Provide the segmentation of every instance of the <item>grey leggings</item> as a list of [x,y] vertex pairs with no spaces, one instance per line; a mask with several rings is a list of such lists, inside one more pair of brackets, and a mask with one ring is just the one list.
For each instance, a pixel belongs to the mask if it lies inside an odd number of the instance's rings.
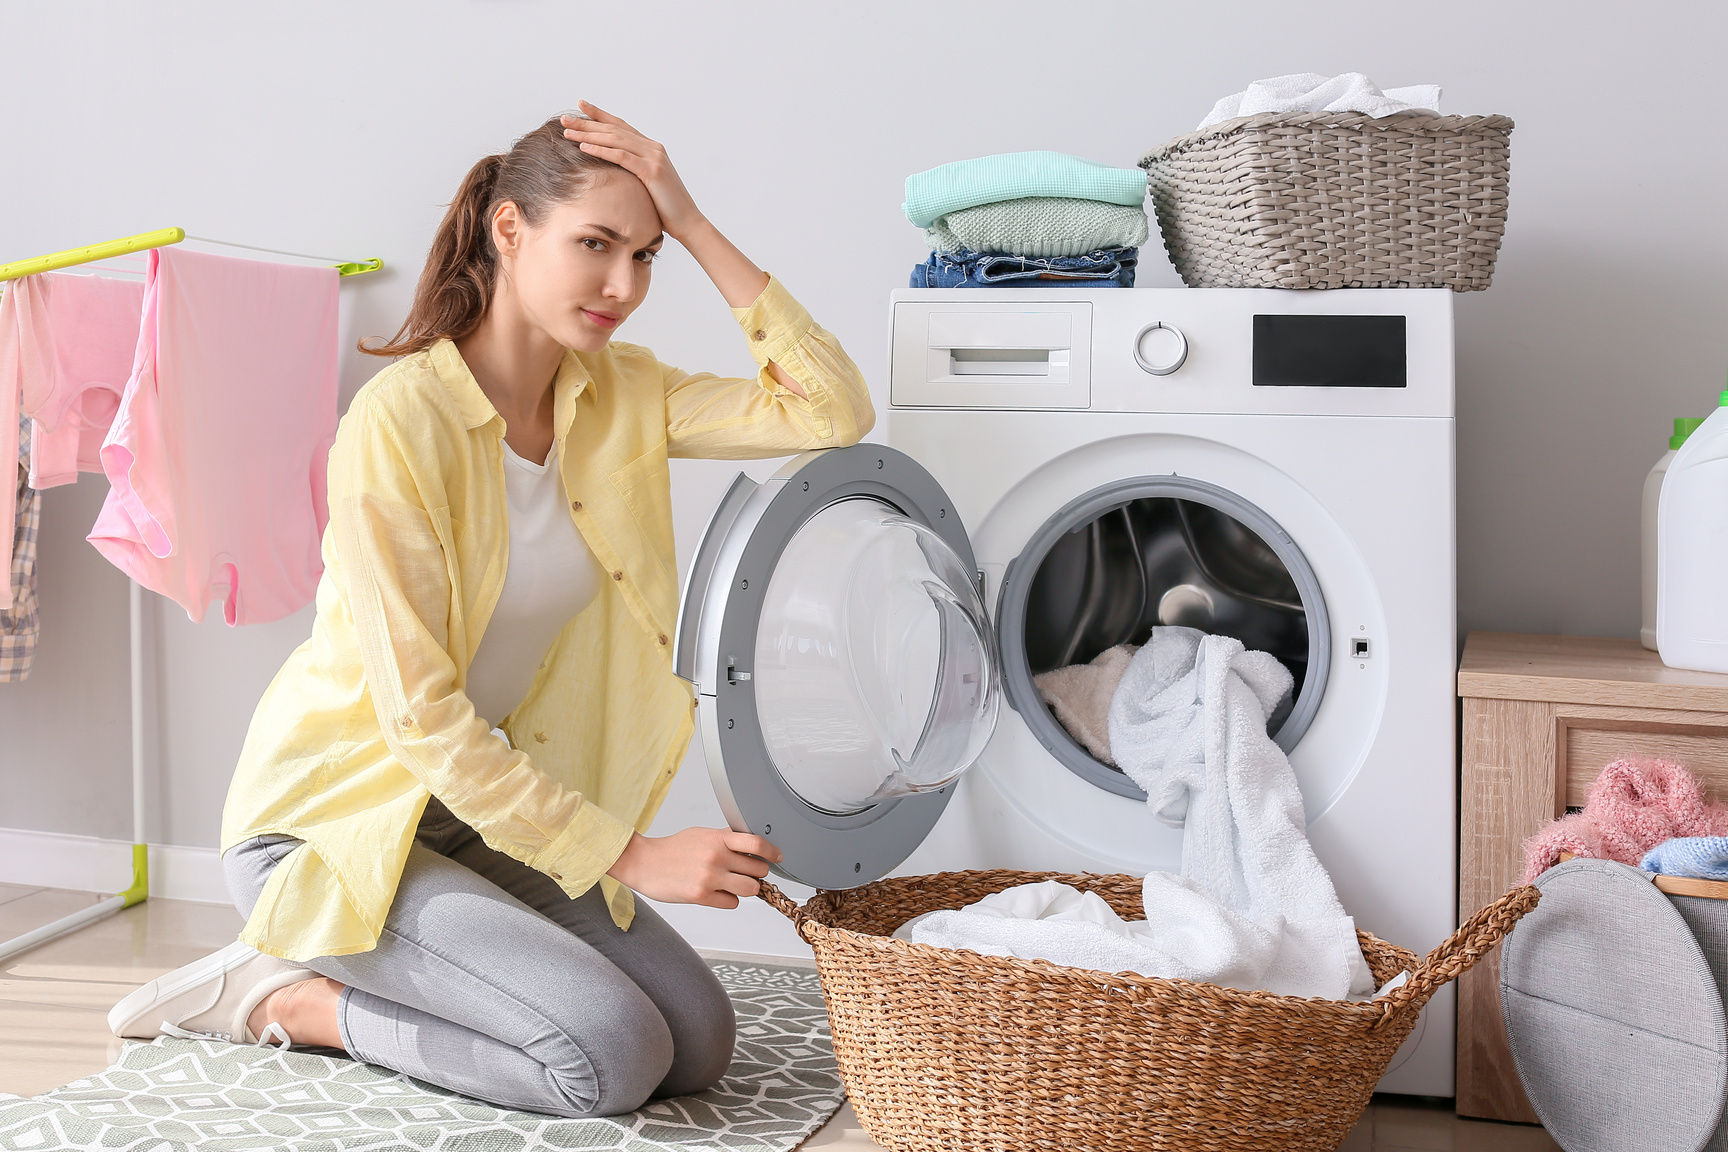
[[[728,996],[706,964],[643,900],[627,933],[614,925],[598,886],[573,901],[548,877],[491,848],[435,799],[428,804],[377,947],[369,952],[310,960],[305,966],[345,985],[337,1014],[344,1047],[351,1056],[499,1106],[569,1117],[615,1115],[636,1109],[651,1097],[693,1093],[712,1086],[729,1066],[736,1022]],[[272,869],[302,842],[288,836],[260,836],[235,846],[222,856],[228,887],[242,915],[249,916]]]

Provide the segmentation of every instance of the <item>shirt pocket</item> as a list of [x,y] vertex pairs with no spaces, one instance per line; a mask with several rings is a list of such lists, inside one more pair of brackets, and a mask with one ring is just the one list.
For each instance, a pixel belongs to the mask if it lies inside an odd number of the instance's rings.
[[667,442],[663,440],[613,473],[610,482],[632,514],[644,542],[647,555],[663,578],[670,578],[675,568],[672,527],[672,514]]

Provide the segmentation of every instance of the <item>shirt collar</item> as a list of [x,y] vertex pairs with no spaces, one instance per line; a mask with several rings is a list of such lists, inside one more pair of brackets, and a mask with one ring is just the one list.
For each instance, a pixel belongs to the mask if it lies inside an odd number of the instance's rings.
[[573,423],[577,401],[584,396],[591,396],[592,375],[574,351],[567,349],[554,380],[554,430],[557,437],[563,440]]
[[[429,348],[432,365],[455,403],[466,427],[471,430],[501,419],[451,340],[444,337]],[[574,351],[567,350],[554,377],[554,412],[555,434],[563,438],[573,421],[576,401],[592,382],[592,376]]]

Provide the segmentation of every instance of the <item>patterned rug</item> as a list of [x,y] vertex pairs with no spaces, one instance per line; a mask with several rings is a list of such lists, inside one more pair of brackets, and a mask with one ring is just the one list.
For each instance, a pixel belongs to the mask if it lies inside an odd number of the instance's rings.
[[0,1150],[110,1149],[131,1152],[251,1152],[255,1150],[402,1152],[651,1152],[658,1149],[775,1152],[793,1148],[835,1114],[845,1095],[833,1058],[824,1003],[815,972],[713,961],[713,967],[737,1006],[738,1036],[733,1062],[719,1086],[699,1095],[655,1101],[633,1114],[605,1119],[571,1120],[495,1108],[383,1069],[340,1058],[206,1042],[165,1039],[127,1045],[118,1063],[104,1072],[30,1099],[0,1093]]

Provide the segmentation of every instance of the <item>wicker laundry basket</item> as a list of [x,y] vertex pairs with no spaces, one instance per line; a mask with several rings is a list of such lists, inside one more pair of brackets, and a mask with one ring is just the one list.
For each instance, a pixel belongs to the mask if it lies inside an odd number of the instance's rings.
[[1014,885],[1054,879],[1100,894],[1123,917],[1141,917],[1141,880],[1127,875],[1075,875],[997,870],[887,879],[848,891],[820,892],[801,908],[768,883],[761,894],[812,944],[827,1002],[838,1066],[862,1125],[878,1143],[896,1152],[1174,1150],[1185,1152],[1334,1150],[1356,1124],[1377,1082],[1432,994],[1478,961],[1539,898],[1536,888],[1516,888],[1475,916],[1425,959],[1360,932],[1363,951],[1379,983],[1409,968],[1413,979],[1379,1001],[1345,1002],[1284,997],[1189,982],[1084,970],[903,942],[890,933],[920,912],[960,907]]
[[1360,113],[1267,113],[1227,121],[1176,139],[1141,158],[1171,262],[1188,286],[1304,288],[1377,287],[1445,287],[1465,292],[1488,288],[1506,220],[1510,119],[1502,116],[1444,116],[1404,112],[1376,119]]

